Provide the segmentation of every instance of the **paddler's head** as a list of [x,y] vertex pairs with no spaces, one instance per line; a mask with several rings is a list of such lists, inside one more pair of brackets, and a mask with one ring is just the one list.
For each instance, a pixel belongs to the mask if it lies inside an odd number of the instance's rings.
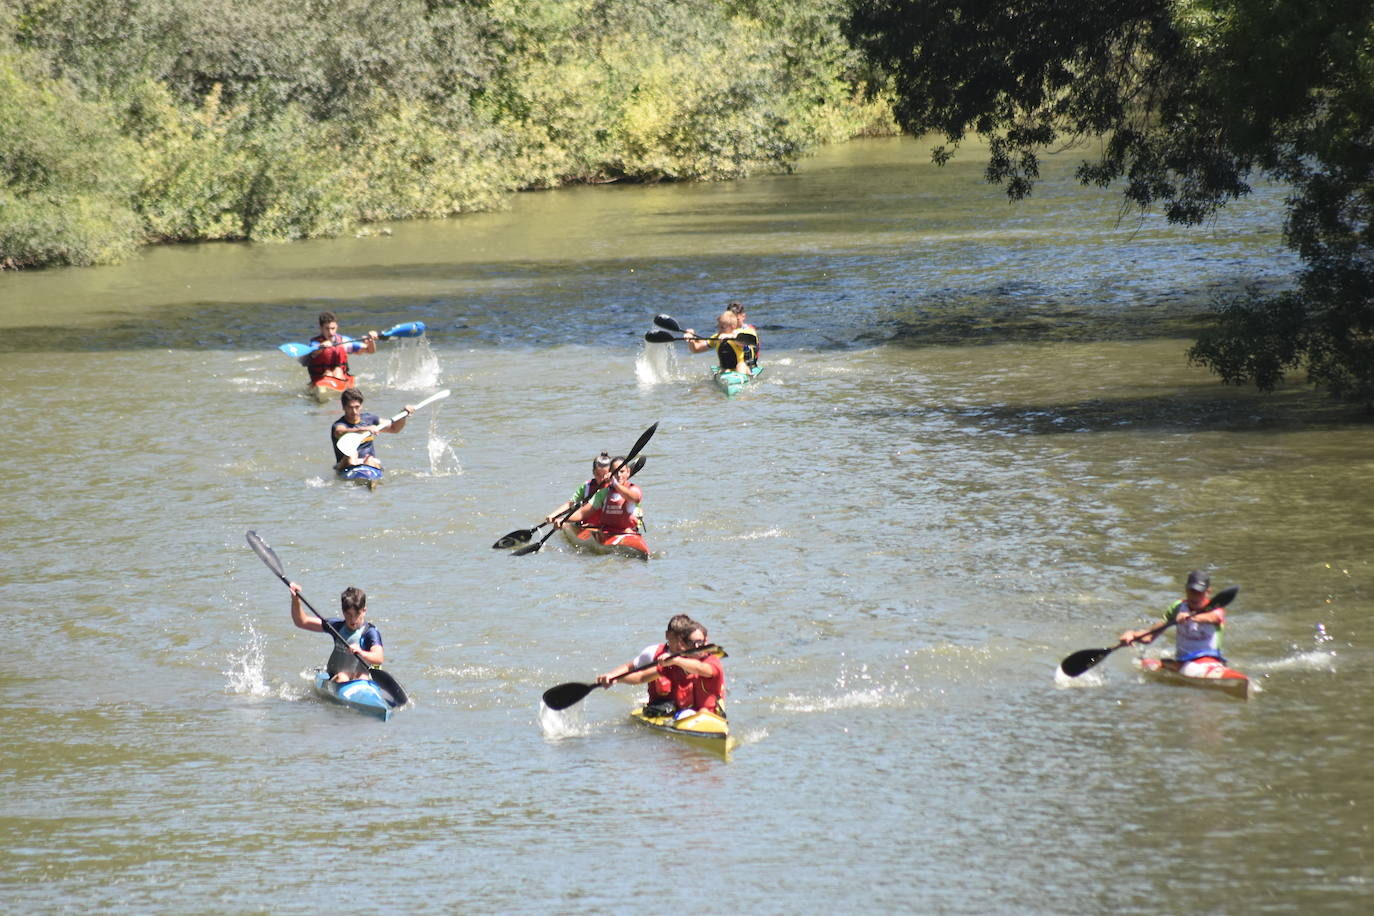
[[320,336],[324,338],[331,338],[337,334],[338,328],[337,317],[330,311],[324,311],[318,314],[318,321],[320,332]]
[[610,476],[610,468],[612,463],[612,459],[608,452],[602,451],[593,459],[592,466],[594,480],[599,484],[604,484]]
[[728,309],[720,315],[717,321],[717,334],[722,335],[731,334],[738,330],[739,324],[739,319],[737,315]]
[[344,618],[345,626],[352,630],[356,630],[362,625],[367,609],[365,591],[356,587],[350,586],[341,593],[341,610]]
[[1186,582],[1186,599],[1189,606],[1195,609],[1205,606],[1210,597],[1210,576],[1205,570],[1195,569],[1189,573]]
[[745,308],[741,302],[733,301],[729,303],[727,310],[736,316],[737,325],[742,328],[748,324]]
[[361,415],[364,398],[359,389],[353,387],[345,390],[341,396],[341,404],[345,421],[350,425],[358,425]]
[[699,626],[688,614],[678,614],[669,619],[665,635],[665,640],[670,652],[681,652],[688,648],[687,642],[693,631]]

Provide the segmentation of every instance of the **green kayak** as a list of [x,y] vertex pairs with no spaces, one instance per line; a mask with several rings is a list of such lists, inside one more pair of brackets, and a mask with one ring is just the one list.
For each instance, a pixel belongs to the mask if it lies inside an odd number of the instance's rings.
[[751,381],[759,376],[763,372],[762,367],[754,366],[747,373],[736,370],[722,370],[718,367],[712,369],[713,381],[728,397],[734,397]]

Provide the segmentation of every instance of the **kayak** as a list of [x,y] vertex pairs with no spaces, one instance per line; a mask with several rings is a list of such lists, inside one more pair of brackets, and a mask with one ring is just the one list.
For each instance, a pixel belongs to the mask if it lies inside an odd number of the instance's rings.
[[680,718],[666,715],[662,716],[648,715],[642,706],[631,712],[631,719],[637,723],[675,737],[697,747],[709,750],[725,756],[734,748],[734,743],[729,734],[729,725],[725,718],[708,711],[696,711]]
[[330,376],[323,376],[307,385],[307,393],[320,403],[325,403],[338,399],[342,392],[356,385],[356,380],[352,375],[341,378]]
[[1219,691],[1245,700],[1253,689],[1247,676],[1218,662],[1214,661],[1207,665],[1200,674],[1185,674],[1180,671],[1180,663],[1172,659],[1142,658],[1135,661],[1142,675],[1151,680],[1174,685],[1194,687]]
[[395,698],[381,688],[371,679],[358,679],[340,683],[333,680],[323,669],[315,671],[314,690],[320,696],[362,713],[388,721],[394,711],[401,703],[395,702]]
[[596,528],[581,528],[570,525],[564,525],[561,530],[565,540],[576,548],[598,554],[615,554],[648,560],[650,555],[648,547],[642,536],[637,533],[622,534],[605,532]]
[[343,480],[351,480],[366,486],[371,490],[376,488],[383,476],[383,470],[369,465],[357,465],[338,472],[339,478]]
[[751,381],[759,376],[763,370],[758,366],[754,366],[747,373],[736,370],[723,370],[718,367],[712,368],[712,375],[714,383],[729,397],[734,397]]

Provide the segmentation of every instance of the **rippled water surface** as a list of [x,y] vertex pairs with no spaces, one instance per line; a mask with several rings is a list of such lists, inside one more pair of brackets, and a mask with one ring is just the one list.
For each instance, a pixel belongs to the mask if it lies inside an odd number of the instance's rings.
[[[11,471],[0,604],[11,635],[0,686],[6,705],[0,900],[22,913],[606,912],[634,907],[760,913],[1358,912],[1371,902],[1371,470],[1371,422],[1296,385],[1269,396],[1222,386],[1183,356],[1210,295],[1253,281],[1281,285],[1294,266],[1277,238],[1281,189],[1264,189],[1205,228],[1184,231],[1117,213],[1115,201],[1073,185],[1073,156],[1053,160],[1032,200],[1008,205],[972,160],[936,170],[917,141],[869,141],[826,151],[794,174],[712,186],[604,187],[520,196],[505,213],[391,227],[391,235],[274,246],[209,245],[154,249],[122,267],[0,275],[0,354]],[[563,715],[539,709],[540,692],[626,661],[678,611],[694,615],[725,648],[735,752],[728,761],[632,727],[633,688],[598,691]],[[1249,701],[1138,681],[1125,649],[1076,681],[1055,677],[1058,660],[1161,612],[1196,566],[1242,589],[1227,627],[1227,656],[1263,689]],[[333,481],[326,435],[338,409],[302,397],[303,371],[274,348],[309,336],[320,309],[335,309],[346,333],[421,319],[431,333],[354,359],[370,408],[385,416],[443,386],[455,392],[379,444],[389,477],[375,493]],[[257,529],[321,610],[349,583],[366,588],[392,672],[415,702],[385,725],[314,700],[303,676],[328,653],[328,640],[291,626],[286,589],[243,543]],[[624,451],[655,421],[642,481],[652,561],[576,555],[557,540],[523,559],[490,549],[497,536],[535,523],[581,480],[597,450]],[[707,357],[641,342],[656,312],[705,329],[729,299],[744,300],[764,339],[764,378],[729,403],[707,382]]]

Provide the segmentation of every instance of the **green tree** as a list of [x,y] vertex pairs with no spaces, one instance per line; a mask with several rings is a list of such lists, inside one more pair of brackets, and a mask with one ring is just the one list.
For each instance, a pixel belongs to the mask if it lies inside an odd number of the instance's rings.
[[1126,201],[1142,209],[1158,207],[1175,223],[1198,224],[1227,202],[1248,193],[1255,175],[1290,185],[1284,237],[1304,262],[1293,289],[1270,297],[1252,293],[1217,305],[1216,323],[1188,353],[1228,381],[1273,389],[1291,370],[1304,369],[1310,382],[1342,397],[1374,406],[1374,5],[1338,0],[1110,0],[1092,5],[1065,0],[855,0],[849,30],[881,78],[891,81],[899,124],[915,134],[938,130],[947,138],[934,157],[944,162],[969,132],[988,137],[991,155],[986,174],[1016,200],[1032,191],[1043,149],[1101,137],[1100,155],[1079,167],[1080,180],[1105,187],[1120,181]]

